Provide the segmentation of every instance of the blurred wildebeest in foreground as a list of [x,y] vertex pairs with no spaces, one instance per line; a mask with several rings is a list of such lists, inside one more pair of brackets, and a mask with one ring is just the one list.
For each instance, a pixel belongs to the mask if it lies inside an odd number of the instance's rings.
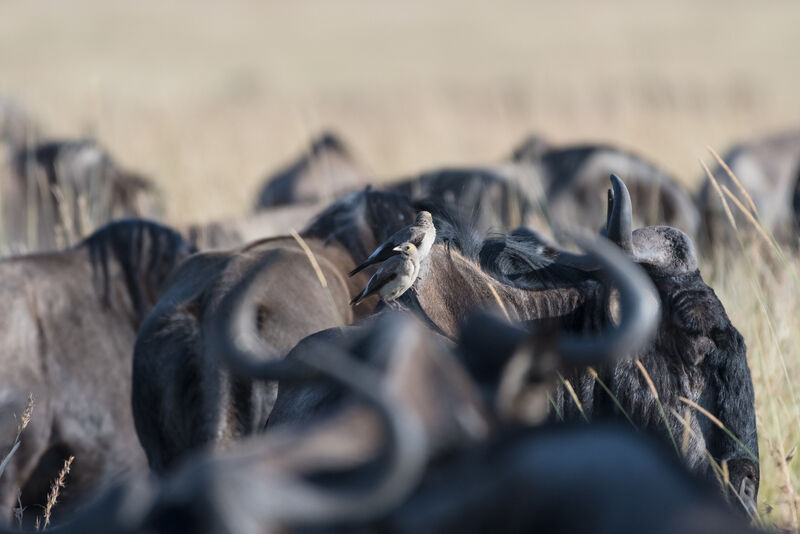
[[131,358],[136,332],[144,316],[155,303],[171,271],[192,251],[176,231],[144,220],[122,220],[103,227],[71,250],[10,258],[0,261],[0,297],[5,311],[0,319],[0,331],[3,342],[0,360],[0,450],[9,451],[16,435],[17,418],[23,413],[28,395],[32,393],[35,404],[30,423],[21,436],[21,444],[0,478],[0,506],[8,515],[17,501],[17,489],[22,488],[22,505],[44,505],[46,492],[68,456],[76,457],[63,498],[77,497],[125,472],[147,465],[135,435],[130,404]]
[[6,246],[14,250],[47,250],[61,247],[76,241],[97,227],[117,218],[135,216],[157,216],[161,214],[160,194],[149,180],[140,175],[121,168],[103,148],[93,141],[57,141],[38,144],[29,148],[20,148],[9,163],[7,173],[1,185],[2,197],[3,230]]
[[[306,338],[285,360],[266,362],[260,351],[271,349],[255,339],[252,346],[243,345],[236,331],[250,338],[249,318],[258,312],[250,295],[260,284],[258,272],[241,281],[223,300],[229,313],[208,336],[212,348],[234,371],[254,379],[280,380],[280,389],[295,383],[314,394],[316,388],[336,400],[313,418],[300,417],[240,443],[228,452],[195,458],[157,484],[143,480],[118,487],[63,527],[62,532],[88,534],[99,532],[159,533],[180,530],[225,533],[386,531],[391,532],[483,532],[491,530],[618,533],[651,532],[752,532],[661,448],[626,428],[601,426],[525,429],[506,426],[483,409],[476,389],[442,340],[406,316],[389,313],[341,331],[334,329]],[[554,341],[526,345],[566,350],[583,363],[595,363],[611,354],[585,352],[593,340],[570,340],[546,330],[537,333]],[[617,350],[627,341],[635,352],[648,338],[645,334],[657,317],[647,311],[644,323],[633,313],[616,328]],[[634,280],[620,280],[622,299],[627,302],[650,299],[646,279],[634,272]],[[519,337],[504,339],[505,331],[483,331],[491,336],[477,345],[485,347],[518,345]],[[630,273],[622,257],[600,250],[619,275]],[[479,357],[487,362],[495,356],[491,349]],[[533,361],[542,355],[533,351],[527,355]],[[301,395],[294,398],[314,410]]]
[[[571,381],[582,407],[578,408],[563,387],[557,390],[553,401],[560,415],[569,419],[628,415],[636,425],[662,434],[668,440],[685,434],[681,419],[692,402],[713,414],[723,422],[739,443],[701,414],[692,412],[686,462],[694,471],[714,475],[714,463],[727,462],[733,492],[749,507],[754,506],[759,480],[758,451],[753,390],[744,341],[725,313],[724,307],[699,273],[695,251],[689,236],[674,228],[659,226],[631,230],[631,200],[623,182],[613,176],[614,193],[605,234],[646,270],[657,290],[661,306],[661,321],[654,342],[636,354],[635,360],[623,360],[609,368],[597,368],[596,375],[581,366],[563,375]],[[467,316],[477,310],[498,306],[498,300],[511,319],[541,324],[556,319],[560,327],[574,330],[597,329],[612,319],[605,284],[599,282],[593,261],[551,248],[530,232],[519,232],[472,245],[457,237],[450,242],[461,245],[461,252],[436,244],[420,270],[416,294],[405,293],[399,301],[422,315],[436,329],[452,339]],[[656,400],[637,362],[648,371],[661,400]],[[437,227],[437,238],[447,239],[447,228]],[[615,397],[610,398],[603,386],[608,387]],[[662,418],[659,402],[667,412]]]
[[376,522],[386,532],[418,533],[545,532],[555,534],[585,532],[600,534],[676,533],[699,534],[755,533],[742,518],[732,513],[712,490],[689,475],[661,443],[656,443],[629,428],[595,424],[509,430],[487,443],[452,456],[430,470],[415,493],[385,520]]
[[292,230],[298,231],[306,227],[316,215],[320,213],[328,204],[328,202],[315,202],[273,207],[242,217],[202,224],[193,224],[182,229],[182,233],[188,237],[189,242],[200,250],[224,249],[238,246],[261,239],[285,235]]
[[[723,167],[718,165],[712,171],[712,175],[721,189],[726,188],[750,211],[757,210],[758,217],[765,230],[773,234],[778,242],[796,246],[800,227],[800,131],[796,130],[743,142],[730,149],[723,159],[747,193],[742,193]],[[736,232],[725,213],[720,194],[707,175],[696,200],[704,222],[702,236],[704,246],[737,247]],[[739,230],[753,231],[752,226],[740,209],[728,196],[722,193]]]
[[18,148],[23,147],[34,141],[38,134],[38,128],[27,111],[14,101],[4,96],[0,95],[0,150],[4,146],[11,148]]
[[326,328],[345,325],[369,311],[369,305],[353,309],[348,302],[368,282],[368,271],[350,279],[346,274],[392,233],[413,221],[416,211],[405,196],[368,190],[348,196],[333,204],[316,218],[297,240],[292,237],[279,237],[263,240],[232,250],[197,254],[182,265],[159,303],[145,321],[139,333],[134,353],[133,408],[137,432],[153,470],[161,472],[173,465],[189,451],[207,444],[220,448],[227,447],[236,438],[262,429],[274,401],[275,386],[230,376],[207,350],[207,331],[221,316],[217,310],[220,300],[240,279],[253,269],[267,271],[259,288],[259,315],[253,325],[271,348],[272,357],[283,356],[305,336]]
[[[328,381],[341,384],[352,396],[367,403],[354,403],[318,424],[289,426],[236,444],[230,451],[196,457],[157,483],[145,480],[120,486],[62,526],[63,532],[156,532],[263,533],[291,527],[332,525],[342,521],[364,521],[387,511],[412,489],[427,461],[426,429],[436,433],[463,424],[464,415],[449,411],[450,405],[439,401],[437,386],[452,384],[467,396],[457,400],[469,400],[471,384],[455,361],[440,361],[441,344],[413,320],[396,316],[380,319],[370,333],[376,344],[371,350],[388,349],[388,353],[368,355],[367,360],[382,359],[386,367],[360,362],[338,346],[308,344],[291,361],[268,361],[267,353],[248,363],[258,369],[249,379]],[[258,289],[264,272],[244,278],[233,291],[233,315],[238,318],[241,290]],[[220,324],[208,335],[212,351],[229,346],[229,340],[216,340]],[[424,412],[437,418],[431,428],[425,428]],[[246,294],[245,303],[248,316],[255,299]],[[402,393],[415,388],[421,395],[416,399]]]
[[607,176],[612,173],[620,175],[629,187],[634,207],[636,227],[664,224],[682,230],[692,237],[696,237],[700,219],[691,196],[674,178],[654,164],[635,153],[610,146],[589,144],[560,147],[550,147],[537,137],[526,139],[512,154],[512,160],[518,164],[532,167],[541,177],[545,192],[547,213],[554,224],[566,228],[574,227],[595,228],[605,215],[604,195],[607,185]]
[[340,195],[360,188],[366,185],[366,175],[359,167],[345,143],[336,134],[326,131],[314,138],[306,152],[297,159],[268,178],[259,195],[255,208],[259,210],[276,206],[306,202],[331,201]]

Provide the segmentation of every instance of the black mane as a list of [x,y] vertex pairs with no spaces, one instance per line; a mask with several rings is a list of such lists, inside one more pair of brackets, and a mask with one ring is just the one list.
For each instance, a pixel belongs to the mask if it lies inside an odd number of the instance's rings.
[[124,275],[126,286],[136,313],[136,327],[144,316],[155,303],[166,279],[176,265],[195,250],[179,233],[170,228],[151,221],[139,219],[124,219],[109,223],[96,231],[78,246],[87,248],[95,277],[99,274],[103,298],[106,304],[110,306],[111,294],[109,271],[109,263],[112,258],[118,262]]
[[[376,246],[382,243],[395,232],[413,222],[417,211],[408,196],[392,192],[380,191],[367,187],[362,191],[349,194],[333,203],[314,219],[302,234],[307,237],[313,237],[329,241],[335,240],[347,250],[356,262],[360,262],[370,254]],[[367,250],[372,242],[373,249]]]

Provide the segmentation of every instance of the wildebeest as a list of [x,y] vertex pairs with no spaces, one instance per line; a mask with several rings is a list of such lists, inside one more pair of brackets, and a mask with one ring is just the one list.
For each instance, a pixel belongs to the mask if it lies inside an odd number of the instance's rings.
[[365,173],[361,170],[346,145],[338,135],[325,131],[313,139],[308,150],[297,159],[268,178],[260,192],[255,208],[259,210],[276,206],[306,202],[331,201],[337,196],[365,186],[367,182]]
[[404,194],[417,201],[423,201],[445,211],[457,219],[468,222],[481,232],[503,232],[521,225],[528,225],[547,230],[547,222],[543,216],[544,193],[538,172],[531,167],[509,164],[498,164],[484,167],[446,168],[427,172],[413,178],[392,183],[386,186],[388,190]]
[[9,163],[8,174],[2,182],[3,228],[6,246],[14,250],[47,250],[57,248],[78,240],[95,228],[116,218],[135,216],[159,216],[161,211],[159,193],[151,182],[139,174],[122,169],[102,147],[92,140],[47,142],[19,149]]
[[[755,205],[761,222],[765,229],[773,234],[778,241],[796,246],[800,227],[800,131],[794,130],[741,143],[730,149],[723,159],[745,189]],[[725,213],[720,195],[706,176],[704,183],[698,195],[697,203],[704,222],[702,236],[705,245],[727,247],[736,245],[735,232]],[[711,172],[720,187],[726,187],[748,210],[752,210],[750,202],[721,166],[716,166]],[[739,230],[752,230],[750,223],[730,198],[724,197],[737,223]]]
[[512,153],[512,160],[518,164],[532,167],[540,175],[545,191],[547,211],[551,220],[561,227],[597,228],[598,221],[603,220],[605,212],[604,193],[606,189],[607,177],[611,172],[621,176],[629,187],[635,210],[634,222],[636,227],[661,224],[677,228],[696,238],[699,224],[699,216],[691,196],[673,177],[642,157],[632,152],[606,145],[589,144],[560,147],[549,147],[534,137],[535,141],[527,140]]
[[10,451],[28,395],[32,394],[35,404],[30,424],[21,436],[21,444],[0,478],[0,507],[9,514],[17,501],[17,488],[22,488],[22,505],[45,504],[45,492],[68,456],[76,456],[66,495],[78,495],[146,463],[136,439],[130,405],[131,355],[138,326],[157,299],[171,271],[192,251],[177,232],[152,222],[140,220],[122,220],[103,227],[71,250],[10,258],[0,261],[0,294],[5,312],[0,319],[3,342],[0,393],[0,450]]
[[[661,321],[654,343],[637,354],[636,360],[622,360],[609,367],[597,367],[596,375],[579,368],[564,375],[573,385],[580,403],[579,408],[563,386],[557,390],[554,402],[561,417],[574,418],[628,415],[636,425],[661,434],[665,440],[672,441],[686,433],[681,419],[690,414],[689,448],[683,452],[687,463],[693,470],[713,477],[715,465],[726,461],[732,493],[740,498],[745,508],[754,507],[759,481],[758,449],[753,390],[744,341],[727,316],[722,304],[700,275],[691,239],[677,229],[666,227],[649,227],[631,231],[630,200],[623,183],[616,180],[607,234],[638,263],[644,267],[657,289],[662,308]],[[519,286],[542,285],[543,279],[535,270],[525,273],[511,267],[526,263],[540,270],[550,262],[574,263],[575,259],[544,246],[537,238],[518,233],[515,240],[508,240],[492,254],[483,254],[482,262],[490,272],[498,272],[511,283]],[[693,408],[686,412],[691,403],[701,406],[722,421],[739,443]],[[659,395],[657,400],[636,361],[643,365]],[[586,316],[563,319],[586,321]],[[608,387],[615,398],[610,397],[603,386]],[[658,402],[665,406],[663,416]],[[419,295],[426,294],[421,284]]]
[[[624,428],[605,426],[523,429],[486,420],[474,389],[444,343],[414,321],[395,313],[370,318],[359,326],[330,330],[305,338],[284,361],[265,362],[259,351],[271,349],[256,338],[243,342],[237,330],[247,339],[257,300],[247,296],[259,286],[261,273],[251,273],[222,299],[225,317],[209,335],[212,349],[237,372],[253,378],[280,379],[286,390],[297,408],[284,423],[221,454],[195,458],[154,487],[146,482],[119,487],[64,527],[63,532],[168,532],[179,529],[240,534],[294,531],[482,532],[493,529],[558,532],[717,532],[752,532],[657,446]],[[622,301],[649,300],[649,289],[621,280]],[[494,332],[481,345],[506,344],[502,332]],[[585,344],[563,340],[559,345],[568,350]],[[588,363],[598,363],[582,352],[575,355]],[[633,350],[648,339],[646,335],[629,347]],[[630,268],[616,264],[619,276]],[[311,392],[311,403],[299,391]],[[491,349],[482,358],[492,359]]]

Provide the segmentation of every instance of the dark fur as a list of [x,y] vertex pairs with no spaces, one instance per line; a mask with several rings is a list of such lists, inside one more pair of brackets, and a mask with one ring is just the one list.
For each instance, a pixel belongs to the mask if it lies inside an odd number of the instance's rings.
[[754,533],[742,518],[734,517],[708,486],[688,476],[663,445],[636,434],[627,428],[608,425],[572,426],[555,428],[549,427],[504,432],[481,446],[462,452],[431,468],[415,493],[374,529],[400,533],[475,533],[496,531],[564,533],[591,532],[597,534],[638,534],[644,532],[659,534]]

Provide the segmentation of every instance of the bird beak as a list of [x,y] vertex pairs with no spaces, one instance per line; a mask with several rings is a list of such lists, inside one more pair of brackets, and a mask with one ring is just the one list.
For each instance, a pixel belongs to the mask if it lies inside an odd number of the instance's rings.
[[393,251],[402,252],[402,249],[398,246],[399,247],[395,247],[392,249]]

